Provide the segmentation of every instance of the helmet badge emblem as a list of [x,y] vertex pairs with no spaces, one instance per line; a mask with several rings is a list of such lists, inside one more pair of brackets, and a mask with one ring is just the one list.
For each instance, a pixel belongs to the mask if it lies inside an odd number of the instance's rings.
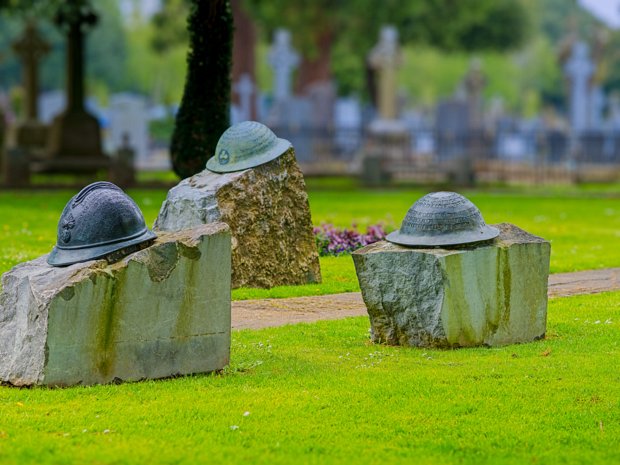
[[64,243],[68,243],[71,238],[71,231],[69,231],[75,227],[75,220],[72,214],[69,213],[63,222],[61,227],[62,229],[61,235],[61,239]]
[[230,155],[228,151],[225,149],[221,149],[218,155],[218,160],[220,164],[226,164],[228,163],[230,159]]

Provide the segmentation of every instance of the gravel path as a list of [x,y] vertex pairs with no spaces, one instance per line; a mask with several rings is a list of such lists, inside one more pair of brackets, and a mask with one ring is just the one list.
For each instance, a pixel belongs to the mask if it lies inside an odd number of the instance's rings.
[[[360,293],[350,293],[281,299],[271,299],[236,301],[232,301],[232,329],[255,329],[322,320],[333,320],[349,317],[366,315],[366,309]],[[550,275],[548,297],[561,297],[574,295],[598,293],[620,289],[620,268],[606,269],[556,274]]]

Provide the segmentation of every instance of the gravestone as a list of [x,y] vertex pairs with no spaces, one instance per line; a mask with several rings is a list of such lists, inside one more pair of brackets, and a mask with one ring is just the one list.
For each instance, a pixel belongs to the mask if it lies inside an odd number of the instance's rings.
[[547,299],[547,287],[550,247],[548,242],[505,222],[495,226],[500,229],[500,236],[493,241],[452,248],[424,248],[406,247],[384,241],[375,243],[352,253],[363,298],[369,314],[372,340],[378,343],[426,347],[463,347],[484,345],[495,346],[532,341],[544,337],[546,329]]
[[362,160],[362,182],[367,186],[376,186],[388,183],[391,178],[390,165],[395,161],[403,161],[410,152],[410,134],[404,122],[398,119],[396,72],[402,61],[402,55],[398,42],[398,30],[392,26],[384,26],[380,32],[379,42],[373,47],[367,58],[369,67],[374,70],[377,77],[377,98],[378,116],[368,125],[368,136]]
[[354,97],[338,98],[334,106],[334,139],[338,152],[344,156],[355,154],[360,147],[362,134],[362,118],[361,105],[358,99]]
[[174,233],[161,233],[153,245],[129,255],[112,265],[104,259],[79,263],[64,267],[51,267],[46,256],[18,265],[3,275],[0,299],[0,381],[18,386],[42,385],[55,386],[85,385],[158,378],[219,370],[229,363],[231,318],[230,306],[230,234],[228,227],[220,222]]
[[18,124],[15,131],[15,147],[11,148],[5,159],[6,174],[5,178],[6,184],[14,186],[23,186],[29,183],[29,158],[38,155],[44,148],[47,142],[48,134],[48,127],[42,124],[38,119],[38,111],[37,102],[39,91],[39,61],[50,52],[50,45],[40,35],[33,20],[27,22],[23,35],[12,44],[14,52],[18,55],[22,65],[23,80],[25,103],[25,119]]
[[66,106],[65,92],[61,90],[54,90],[41,93],[38,99],[38,110],[39,118],[44,124],[48,124],[52,123],[55,117],[62,113],[62,112]]
[[589,127],[593,129],[601,129],[603,125],[603,112],[606,104],[606,100],[605,95],[602,89],[599,85],[594,85],[590,90],[590,95],[589,100],[590,104],[589,119]]
[[570,84],[569,103],[570,101],[570,121],[573,132],[577,135],[588,128],[589,100],[590,95],[589,86],[590,79],[595,71],[593,63],[589,55],[589,48],[587,44],[581,41],[577,41],[573,46],[570,58],[566,63],[564,69]]
[[470,125],[470,108],[466,101],[454,99],[442,101],[437,105],[435,123],[437,154],[440,160],[450,160],[461,156],[465,153],[467,136]]
[[[310,211],[303,176],[297,164],[293,147],[285,140],[276,138],[270,130],[260,123],[246,122],[230,128],[223,134],[216,150],[217,156],[208,161],[219,167],[217,173],[208,169],[182,181],[169,191],[154,226],[158,231],[177,231],[212,222],[224,222],[230,226],[232,234],[232,286],[269,288],[282,285],[296,285],[320,282],[321,278],[316,243],[313,235]],[[227,167],[243,158],[245,169],[229,172]],[[266,162],[253,163],[265,154],[265,150],[279,156]],[[272,147],[280,148],[273,152]]]
[[233,90],[238,96],[239,104],[237,110],[237,114],[236,119],[238,120],[232,123],[234,124],[252,119],[252,100],[254,97],[255,86],[249,74],[245,73],[240,76],[239,81],[233,85]]
[[482,92],[487,84],[487,80],[482,70],[481,60],[477,59],[472,59],[469,69],[464,79],[463,84],[469,108],[469,130],[478,130],[482,128],[483,122],[483,105]]
[[113,153],[122,147],[126,135],[129,139],[137,160],[143,161],[147,159],[149,154],[149,138],[147,105],[145,99],[141,96],[129,93],[113,94],[110,99],[109,118],[109,145]]
[[90,172],[108,166],[108,159],[103,155],[100,125],[97,119],[87,111],[84,105],[84,72],[85,32],[97,23],[97,16],[89,6],[82,5],[66,4],[61,7],[56,17],[56,23],[67,33],[67,52],[66,63],[67,67],[66,88],[67,107],[64,112],[59,115],[54,119],[51,129],[50,139],[46,157],[54,161],[39,164],[40,169],[45,170],[79,171]]
[[291,95],[292,74],[299,64],[300,60],[299,54],[292,48],[290,31],[284,29],[276,29],[274,37],[274,41],[269,51],[268,58],[269,63],[273,71],[273,86],[272,90],[274,99],[276,103],[285,101],[289,99]]

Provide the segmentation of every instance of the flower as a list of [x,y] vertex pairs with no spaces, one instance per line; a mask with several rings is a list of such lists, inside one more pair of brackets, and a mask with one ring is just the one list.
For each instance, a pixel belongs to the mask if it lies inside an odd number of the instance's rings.
[[340,229],[331,224],[322,223],[319,227],[314,227],[313,231],[320,256],[335,256],[346,253],[350,253],[362,247],[384,239],[386,235],[382,224],[368,226],[365,234],[358,232],[355,224],[349,229],[346,228]]

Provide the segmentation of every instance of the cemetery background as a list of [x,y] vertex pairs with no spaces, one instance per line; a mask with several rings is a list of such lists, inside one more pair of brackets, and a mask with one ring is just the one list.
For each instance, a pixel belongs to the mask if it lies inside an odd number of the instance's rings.
[[[528,16],[525,26],[517,21],[513,32],[507,38],[490,29],[491,42],[483,46],[474,42],[459,46],[448,33],[440,37],[425,37],[410,26],[396,25],[402,56],[395,86],[397,118],[407,130],[402,149],[382,162],[395,183],[402,179],[419,182],[470,182],[462,173],[461,158],[469,157],[478,182],[506,182],[549,183],[616,179],[620,141],[616,136],[618,106],[614,92],[620,77],[616,54],[617,33],[575,2],[518,0]],[[362,159],[368,139],[368,126],[377,115],[367,80],[366,56],[377,42],[379,24],[373,25],[376,35],[365,34],[359,45],[352,44],[341,38],[335,40],[326,64],[323,50],[319,50],[321,75],[308,88],[308,70],[316,57],[310,26],[296,24],[290,13],[259,7],[249,0],[243,4],[234,1],[236,19],[249,29],[244,43],[254,40],[233,70],[233,101],[231,123],[251,117],[270,125],[278,135],[292,141],[305,174],[363,174]],[[137,180],[154,179],[142,171],[169,169],[168,147],[173,119],[181,97],[184,75],[171,71],[185,68],[187,6],[180,0],[168,0],[155,16],[129,2],[106,0],[97,4],[101,22],[88,33],[86,63],[88,98],[85,106],[101,121],[105,153],[113,154],[122,146],[123,134],[127,132],[139,171]],[[39,119],[46,124],[64,106],[62,79],[64,39],[51,25],[40,22],[41,35],[51,44],[49,55],[41,57]],[[21,35],[22,22],[3,15],[0,19],[4,48],[0,65],[4,105],[9,125],[21,119],[27,95],[21,84],[21,64],[9,45]],[[590,87],[573,99],[568,65],[573,49],[582,40],[590,46],[584,70],[593,79]],[[479,58],[481,79],[468,81],[472,55]],[[571,117],[572,100],[586,104],[583,121]],[[383,12],[387,23],[395,7],[386,4]],[[49,184],[50,179],[37,177],[33,180]],[[288,52],[276,52],[278,43]],[[571,121],[578,129],[570,131]]]
[[[378,455],[387,462],[521,463],[526,461],[612,463],[618,462],[617,375],[609,367],[617,357],[619,292],[551,300],[546,340],[491,350],[431,351],[370,345],[366,318],[233,333],[233,363],[221,374],[140,383],[59,390],[13,390],[0,386],[0,460],[4,463],[111,462],[128,463],[196,463],[208,457],[214,461],[232,463],[349,462],[353,456],[360,463],[373,463]],[[494,186],[489,190],[463,191],[480,206],[488,222],[510,221],[553,241],[552,272],[616,266],[619,261],[618,183],[520,190]],[[346,228],[355,223],[361,228],[381,222],[391,229],[415,199],[428,189],[406,187],[378,190],[363,189],[349,178],[308,179],[314,223],[331,222]],[[54,241],[54,227],[61,209],[74,191],[0,191],[1,244],[0,271],[48,251]],[[321,259],[325,284],[260,290],[242,289],[234,291],[233,298],[281,297],[357,290],[349,255]],[[151,225],[166,192],[161,190],[131,190]],[[464,55],[453,58],[459,65],[449,86],[460,80],[470,60]],[[166,166],[166,154],[158,158],[148,155],[151,168]],[[172,181],[168,174],[156,174],[152,178]],[[62,179],[73,184],[82,180],[72,176]],[[427,49],[429,62],[440,56]],[[483,60],[489,83],[488,60]],[[499,69],[507,64],[498,57]],[[269,53],[266,41],[261,53]]]

